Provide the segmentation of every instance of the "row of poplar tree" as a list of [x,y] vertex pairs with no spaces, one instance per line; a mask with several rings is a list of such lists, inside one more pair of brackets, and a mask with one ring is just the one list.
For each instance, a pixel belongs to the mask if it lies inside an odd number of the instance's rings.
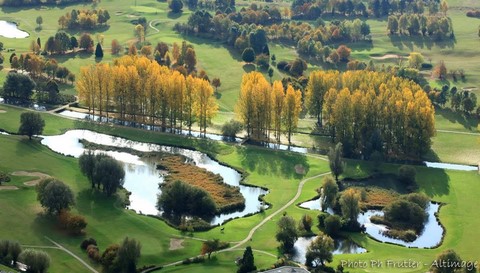
[[184,123],[191,131],[191,126],[197,121],[201,131],[205,131],[211,119],[219,110],[213,94],[213,88],[207,80],[190,76],[186,77],[177,71],[164,66],[160,66],[156,61],[144,57],[130,56],[124,56],[114,61],[113,65],[107,64],[99,64],[81,68],[80,76],[77,82],[77,89],[80,100],[95,115],[106,116],[108,121],[109,116],[122,121],[155,125],[160,125],[164,128],[176,128],[181,129]]
[[[278,80],[270,84],[260,72],[246,73],[242,79],[240,93],[235,110],[238,119],[242,121],[248,137],[260,141],[279,140],[284,133],[290,142],[292,133],[296,131],[300,115],[307,112],[317,119],[317,127],[322,127],[331,137],[334,142],[342,142],[347,155],[366,156],[374,150],[388,157],[416,158],[428,151],[431,145],[431,137],[435,135],[434,120],[434,108],[425,91],[417,83],[385,73],[368,71],[349,71],[341,73],[337,71],[312,71],[309,76],[308,84],[304,91],[296,90],[291,85],[285,86]],[[207,80],[181,74],[145,57],[125,56],[114,61],[113,65],[101,64],[82,68],[77,84],[80,100],[91,110],[102,116],[107,116],[113,112],[118,120],[155,125],[160,125],[164,128],[181,128],[185,124],[190,131],[193,123],[198,122],[201,131],[205,132],[208,125],[218,110],[213,89]]]

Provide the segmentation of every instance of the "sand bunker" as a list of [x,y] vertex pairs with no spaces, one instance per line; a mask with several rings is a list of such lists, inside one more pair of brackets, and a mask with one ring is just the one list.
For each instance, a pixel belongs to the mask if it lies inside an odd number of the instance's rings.
[[377,60],[396,59],[401,58],[399,59],[407,58],[407,57],[395,54],[385,54],[387,55],[379,56],[370,56],[370,58]]
[[1,185],[0,187],[0,191],[5,190],[18,190],[19,188],[15,186],[13,186]]
[[172,238],[171,240],[170,238],[170,243],[169,250],[173,250],[182,249],[184,248],[183,244],[184,240],[182,239],[176,239]]
[[306,173],[305,170],[304,166],[300,164],[296,164],[294,168],[295,168],[295,172],[298,174],[304,175]]
[[6,113],[6,111],[5,110],[1,110],[0,108],[0,113]]
[[46,174],[39,172],[31,172],[21,171],[18,171],[11,173],[11,175],[18,176],[22,176],[39,177],[36,179],[25,182],[24,181],[24,185],[29,186],[33,186],[37,185],[40,181],[46,178],[49,178],[50,176]]

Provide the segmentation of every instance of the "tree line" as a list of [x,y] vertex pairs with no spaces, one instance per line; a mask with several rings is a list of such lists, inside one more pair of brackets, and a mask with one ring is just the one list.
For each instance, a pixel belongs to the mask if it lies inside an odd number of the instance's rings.
[[436,14],[440,10],[445,13],[448,9],[448,6],[445,1],[440,2],[435,0],[421,1],[393,0],[372,0],[365,2],[361,1],[343,0],[339,1],[333,0],[324,1],[302,0],[294,0],[291,5],[291,18],[297,20],[316,20],[323,15],[329,15],[333,16],[338,15],[354,17],[362,16],[367,17],[371,16],[380,17],[386,16],[397,13],[421,14],[425,12],[427,8],[430,14]]
[[61,16],[58,21],[60,28],[64,29],[68,28],[69,29],[74,29],[91,30],[103,25],[107,24],[108,20],[110,19],[110,15],[108,10],[101,9],[95,10],[97,9],[89,10],[79,10],[73,9],[72,11]]
[[[190,15],[187,23],[179,24],[174,25],[176,31],[189,35],[193,34],[205,37],[226,41],[229,45],[235,47],[241,54],[247,47],[252,47],[257,55],[261,53],[268,41],[277,41],[297,44],[299,53],[307,54],[310,56],[316,56],[320,50],[326,45],[342,42],[353,42],[365,39],[370,32],[370,28],[368,24],[358,19],[353,21],[345,20],[341,21],[335,20],[326,25],[322,22],[317,27],[305,22],[300,23],[296,22],[278,22],[264,25],[260,24],[250,24],[236,13],[224,14],[226,13],[217,13],[214,17],[207,11],[197,11]],[[274,9],[264,8],[265,12],[265,16]]]
[[156,62],[145,57],[128,55],[115,60],[113,65],[107,64],[99,64],[81,68],[80,75],[76,86],[81,101],[95,116],[95,111],[101,116],[114,117],[123,122],[127,121],[155,125],[159,124],[164,128],[182,128],[184,123],[190,130],[194,122],[198,122],[201,130],[206,131],[212,117],[217,113],[218,109],[213,93],[213,89],[207,80],[191,76],[185,76],[179,72],[160,65]]
[[284,87],[281,81],[275,81],[271,86],[260,72],[251,72],[243,76],[241,86],[240,95],[235,110],[239,119],[243,122],[247,133],[247,137],[260,141],[268,141],[272,133],[278,143],[282,133],[287,136],[289,143],[291,142],[291,136],[297,126],[301,107],[302,95],[300,91],[295,89],[290,85]]
[[444,40],[453,38],[454,34],[452,22],[449,17],[442,15],[402,14],[404,15],[392,15],[388,17],[387,30],[391,36],[394,34],[415,36],[419,35],[431,37],[436,40]]
[[51,5],[64,5],[78,3],[90,3],[100,1],[98,0],[2,0],[4,1],[0,2],[0,6],[10,6],[15,7],[30,6]]
[[366,71],[349,71],[342,73],[331,71],[316,71],[310,75],[309,83],[306,90],[307,108],[320,122],[324,121],[327,129],[334,142],[342,142],[345,154],[349,156],[358,156],[362,155],[368,157],[367,151],[374,152],[367,147],[374,145],[372,139],[380,143],[378,152],[386,156],[405,158],[419,158],[429,150],[431,145],[431,137],[435,135],[434,120],[434,108],[427,95],[417,83],[388,74]]

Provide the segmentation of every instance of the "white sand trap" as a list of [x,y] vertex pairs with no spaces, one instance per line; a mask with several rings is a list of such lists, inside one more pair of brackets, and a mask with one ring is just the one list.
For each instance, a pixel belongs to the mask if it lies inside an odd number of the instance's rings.
[[305,170],[304,166],[300,164],[296,164],[294,168],[295,168],[295,172],[298,174],[304,175],[306,173]]
[[407,57],[395,54],[385,54],[387,55],[379,56],[370,56],[370,58],[377,60],[396,59],[401,58],[399,59],[407,58]]
[[40,181],[46,178],[49,178],[50,176],[46,174],[39,172],[32,172],[20,171],[16,171],[12,173],[11,174],[11,175],[18,176],[22,176],[39,177],[36,179],[25,182],[24,181],[24,185],[29,186],[33,186],[37,185]]
[[5,190],[18,190],[19,188],[15,186],[11,186],[7,185],[9,186],[5,185],[1,185],[0,187],[0,191]]
[[0,108],[0,113],[6,113],[6,111],[5,110],[1,110]]
[[184,248],[183,244],[184,240],[182,239],[176,239],[172,238],[171,240],[170,238],[170,243],[169,250],[175,250],[182,249]]

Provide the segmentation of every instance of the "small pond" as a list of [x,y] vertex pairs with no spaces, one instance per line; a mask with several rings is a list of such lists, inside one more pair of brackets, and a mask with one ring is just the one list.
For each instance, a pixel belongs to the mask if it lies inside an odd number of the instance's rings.
[[[221,175],[225,183],[239,187],[241,192],[245,199],[245,209],[237,212],[222,214],[215,217],[211,222],[212,225],[220,224],[229,219],[245,216],[247,214],[258,212],[263,205],[261,201],[258,200],[260,195],[269,193],[261,188],[240,185],[241,174],[232,168],[222,165],[208,157],[207,155],[198,151],[146,143],[129,140],[124,138],[116,137],[87,130],[71,130],[61,135],[51,136],[43,136],[41,143],[58,153],[71,156],[78,157],[85,151],[84,146],[78,140],[83,139],[101,145],[128,148],[139,151],[147,152],[158,151],[182,155],[193,161],[196,165],[213,173]],[[143,158],[124,152],[109,152],[108,153],[118,160],[123,162],[126,174],[124,187],[132,193],[130,197],[130,208],[140,213],[156,215],[160,213],[156,208],[157,194],[161,194],[158,184],[164,182],[160,171],[156,169],[156,164],[154,159]]]
[[422,232],[414,242],[405,242],[405,241],[388,237],[382,234],[382,232],[388,229],[385,225],[375,224],[370,221],[370,217],[374,215],[383,215],[382,210],[369,210],[364,213],[359,215],[357,220],[360,224],[365,226],[366,230],[366,233],[378,241],[391,243],[409,247],[428,248],[436,247],[441,243],[443,234],[443,228],[436,219],[435,214],[439,211],[440,205],[431,202],[427,209],[428,217],[427,221]]
[[[238,137],[234,138],[226,138],[221,135],[208,133],[204,134],[194,131],[189,132],[188,130],[177,130],[175,133],[187,136],[191,136],[201,138],[205,138],[218,141],[224,141],[240,143],[244,140]],[[259,144],[254,144],[261,146],[271,149],[278,150],[284,150],[296,152],[305,154],[307,152],[307,148],[301,147],[290,146],[282,144],[270,143],[263,143]],[[58,113],[58,114],[69,117],[81,119],[93,119],[98,120],[100,117],[86,113],[82,113],[69,110],[65,110]],[[148,130],[161,131],[161,127],[142,124],[136,124],[136,127],[142,128]],[[131,126],[130,122],[124,122],[116,120],[109,118],[109,122],[120,124],[127,126]],[[107,118],[103,117],[100,119],[104,122],[107,122]],[[171,132],[168,128],[165,132]]]
[[476,166],[467,165],[455,164],[448,163],[432,162],[423,162],[425,163],[427,167],[434,168],[446,169],[451,170],[470,171],[478,171],[480,167]]
[[6,38],[25,38],[29,36],[29,33],[26,32],[19,29],[18,30],[18,26],[14,23],[2,20],[0,20],[0,36],[2,36]]
[[[354,242],[352,240],[340,238],[334,240],[335,248],[333,252],[334,255],[343,254],[354,254],[363,253],[367,252],[367,250],[359,246]],[[292,260],[305,265],[306,259],[307,248],[316,237],[315,235],[310,237],[301,237],[295,242],[294,247],[294,254]]]

